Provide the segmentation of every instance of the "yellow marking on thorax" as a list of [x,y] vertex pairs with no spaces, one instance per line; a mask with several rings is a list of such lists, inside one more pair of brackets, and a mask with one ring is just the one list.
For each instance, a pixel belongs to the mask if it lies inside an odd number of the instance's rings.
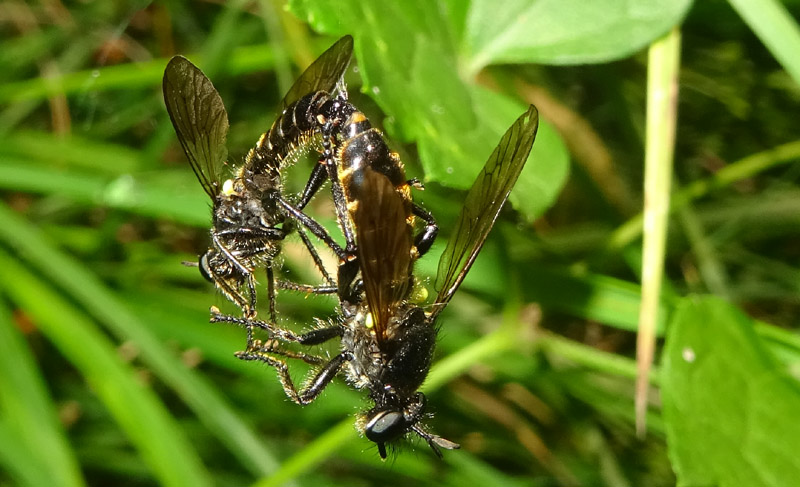
[[362,112],[358,111],[355,111],[349,118],[349,122],[352,123],[359,123],[364,121],[368,119],[366,117]]
[[414,277],[414,283],[410,294],[409,295],[408,301],[412,303],[419,304],[424,303],[428,299],[429,293],[427,288],[418,280]]
[[367,329],[372,330],[375,325],[375,321],[372,313],[367,312],[364,322],[364,325]]

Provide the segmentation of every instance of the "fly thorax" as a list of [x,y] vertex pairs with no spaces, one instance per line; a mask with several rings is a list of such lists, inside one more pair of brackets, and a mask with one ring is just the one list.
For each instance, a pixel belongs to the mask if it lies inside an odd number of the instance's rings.
[[341,343],[343,350],[349,351],[352,355],[353,359],[348,362],[348,379],[357,388],[371,386],[377,382],[384,364],[382,354],[373,329],[367,327],[370,318],[366,305],[357,306],[358,310],[344,321],[344,332]]

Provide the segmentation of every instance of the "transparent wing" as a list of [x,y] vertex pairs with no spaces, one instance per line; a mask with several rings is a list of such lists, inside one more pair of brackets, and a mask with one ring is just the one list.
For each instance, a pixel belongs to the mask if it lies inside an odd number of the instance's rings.
[[340,39],[314,61],[299,77],[288,91],[281,104],[281,111],[308,93],[319,91],[333,92],[337,84],[343,76],[351,60],[353,49],[353,37],[346,35]]
[[222,167],[227,157],[226,139],[229,126],[228,117],[221,98],[211,82],[199,69],[184,57],[176,56],[170,60],[165,70],[162,87],[167,110],[179,140],[195,174],[206,192],[214,200],[219,192]]
[[368,193],[357,199],[357,205],[352,214],[356,233],[358,257],[368,306],[373,317],[373,324],[379,341],[384,341],[388,324],[395,310],[408,297],[413,262],[411,256],[413,244],[412,227],[406,222],[410,212],[410,202],[404,199],[396,190],[387,177],[373,170],[364,170],[361,187],[369,189]]
[[440,259],[435,286],[438,292],[431,314],[431,320],[442,311],[462,282],[474,261],[517,179],[527,159],[534,141],[538,127],[538,111],[532,104],[529,109],[515,121],[503,136],[470,189],[458,218],[454,231]]

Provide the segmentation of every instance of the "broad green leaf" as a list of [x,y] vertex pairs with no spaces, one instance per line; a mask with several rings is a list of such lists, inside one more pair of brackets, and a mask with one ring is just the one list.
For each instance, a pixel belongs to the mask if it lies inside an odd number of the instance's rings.
[[[292,10],[319,30],[332,35],[354,34],[355,55],[364,84],[364,91],[373,97],[389,118],[384,122],[391,139],[417,143],[426,179],[459,189],[468,188],[508,127],[527,108],[524,104],[502,95],[488,92],[477,85],[475,80],[464,76],[467,66],[457,53],[458,37],[465,14],[459,8],[435,9],[426,2],[386,3],[380,5],[369,2],[324,0],[320,1],[295,0],[290,3]],[[543,138],[535,143],[531,161],[536,160],[538,168],[547,167],[540,173],[529,166],[522,174],[517,194],[512,193],[512,201],[529,219],[533,219],[552,203],[566,178],[568,158],[565,147],[553,129],[542,120],[539,127]]]
[[706,297],[684,299],[668,328],[662,368],[662,390],[670,456],[679,480],[679,485],[731,487],[748,486],[786,486],[800,478],[800,459],[796,454],[800,449],[800,424],[797,420],[797,413],[800,409],[800,388],[767,350],[764,343],[755,332],[753,321],[722,300]]
[[504,1],[501,8],[493,0],[472,0],[464,40],[465,55],[468,59],[469,72],[476,73],[486,65],[501,63],[536,63],[564,65],[605,62],[626,57],[642,49],[682,20],[692,2],[688,0],[610,0],[600,1],[562,0],[518,0]]

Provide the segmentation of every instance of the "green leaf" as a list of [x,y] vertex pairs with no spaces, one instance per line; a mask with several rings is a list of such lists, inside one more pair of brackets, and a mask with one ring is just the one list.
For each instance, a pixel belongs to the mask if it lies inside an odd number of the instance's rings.
[[721,299],[705,298],[685,298],[667,332],[662,371],[662,390],[670,456],[681,486],[786,486],[788,479],[800,479],[800,460],[795,453],[800,450],[800,424],[795,420],[800,407],[800,387],[774,359],[754,330],[754,322]]
[[585,1],[577,0],[518,0],[504,1],[501,9],[493,0],[472,0],[464,42],[470,72],[475,73],[487,65],[499,63],[537,63],[562,65],[605,62],[626,57],[642,49],[682,20],[692,2],[688,0],[641,0],[633,2],[626,0]]
[[[462,27],[454,22],[463,21],[463,12],[455,8],[440,10],[431,8],[427,2],[385,3],[379,6],[369,2],[328,0],[320,1],[295,0],[289,4],[293,11],[310,22],[318,30],[333,35],[354,34],[355,52],[365,90],[388,116],[385,125],[391,139],[417,143],[426,179],[459,189],[468,188],[508,127],[527,108],[523,102],[481,88],[473,78],[464,79],[467,63],[458,56],[456,36]],[[534,144],[531,161],[537,160],[538,169],[547,166],[541,173],[529,167],[522,174],[517,196],[512,193],[511,202],[531,220],[551,204],[566,179],[568,158],[564,145],[551,127],[541,121],[539,133],[545,135]],[[452,26],[452,30],[442,29],[443,24]]]

